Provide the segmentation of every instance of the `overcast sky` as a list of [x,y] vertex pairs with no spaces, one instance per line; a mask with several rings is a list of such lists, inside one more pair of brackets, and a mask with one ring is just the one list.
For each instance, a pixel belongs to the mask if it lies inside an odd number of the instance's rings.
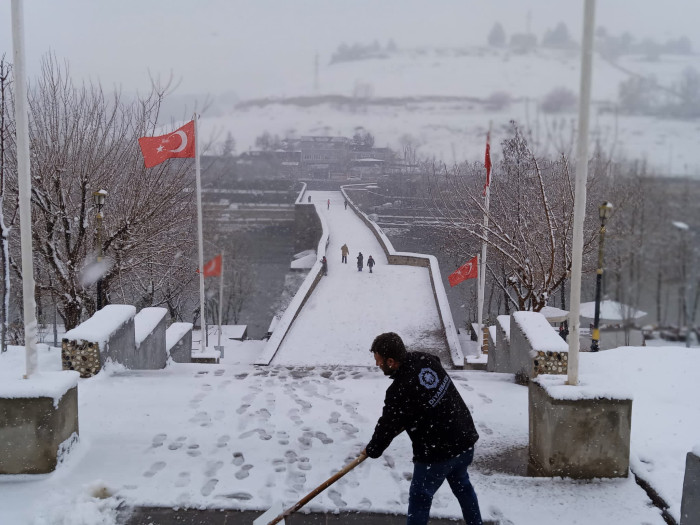
[[[147,88],[149,73],[166,78],[171,71],[181,82],[178,93],[220,93],[234,91],[245,97],[255,96],[255,86],[280,85],[289,72],[307,68],[312,75],[314,55],[318,52],[321,60],[326,62],[339,43],[369,43],[376,39],[384,45],[391,37],[399,47],[430,46],[459,46],[485,43],[487,33],[496,21],[500,20],[508,34],[527,31],[528,26],[540,38],[545,30],[563,20],[575,39],[580,41],[583,0],[357,0],[342,2],[338,0],[109,0],[25,0],[25,24],[26,52],[30,77],[36,75],[41,56],[52,50],[61,59],[67,59],[75,77],[98,78],[105,87],[119,85],[126,91]],[[688,0],[598,0],[595,25],[602,25],[615,34],[628,31],[638,38],[651,37],[661,40],[685,35],[694,40],[695,51],[700,51],[700,42],[695,25],[700,17],[700,2]],[[12,54],[10,1],[0,1],[0,53]]]

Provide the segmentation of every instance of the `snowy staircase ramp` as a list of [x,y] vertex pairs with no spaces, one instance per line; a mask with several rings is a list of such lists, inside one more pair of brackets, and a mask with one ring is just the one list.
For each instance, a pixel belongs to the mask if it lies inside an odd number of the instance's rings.
[[[373,339],[382,332],[392,331],[398,333],[410,349],[427,351],[439,355],[446,365],[460,368],[464,365],[464,359],[440,275],[437,259],[430,255],[396,252],[389,240],[375,223],[355,207],[348,197],[349,207],[344,209],[346,194],[335,191],[310,191],[312,202],[321,221],[323,232],[318,247],[317,260],[326,254],[328,261],[328,275],[322,277],[320,263],[316,263],[290,303],[256,363],[261,365],[274,364],[301,366],[328,364],[370,366],[374,363],[369,351]],[[347,264],[341,263],[341,247],[346,243],[350,251]],[[377,263],[370,275],[366,264],[370,254]],[[356,260],[361,251],[366,265],[358,272]]]

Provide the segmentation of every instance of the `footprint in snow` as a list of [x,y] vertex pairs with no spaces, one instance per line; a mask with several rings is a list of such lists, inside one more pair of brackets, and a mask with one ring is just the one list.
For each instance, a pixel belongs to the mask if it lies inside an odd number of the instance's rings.
[[206,477],[212,477],[216,475],[216,474],[223,465],[223,461],[210,461],[207,463],[207,467],[204,473]]
[[250,494],[246,492],[237,492],[235,493],[218,495],[219,498],[235,499],[236,500],[243,501],[247,501],[253,498],[254,497]]
[[220,376],[224,374],[225,372],[225,370],[223,369],[219,369],[214,372],[215,377],[216,376]]
[[331,500],[337,507],[342,508],[347,506],[347,503],[342,499],[341,494],[336,490],[332,489],[328,491],[328,496]]
[[235,477],[240,480],[247,478],[249,476],[249,472],[253,467],[253,465],[249,464],[244,464],[246,465],[242,465],[241,469],[235,473]]
[[163,445],[168,435],[164,433],[160,433],[155,436],[154,437],[152,443],[152,448],[157,448]]
[[483,431],[486,435],[491,435],[493,434],[493,430],[486,426],[483,422],[479,422],[478,424],[478,428]]
[[145,477],[150,478],[154,476],[166,466],[166,463],[162,461],[158,461],[158,462],[153,463],[150,467],[148,471],[147,471],[142,475]]
[[333,443],[333,439],[329,437],[323,432],[319,431],[315,432],[314,436],[320,440],[324,445],[327,444]]
[[242,452],[234,452],[233,454],[233,458],[232,463],[237,466],[239,466],[243,464],[245,460],[244,456]]
[[282,472],[286,471],[286,467],[285,462],[283,459],[273,459],[272,463],[275,472]]
[[261,422],[264,422],[269,420],[271,416],[271,414],[267,409],[263,408],[259,410],[255,413],[258,415]]
[[178,487],[182,487],[187,486],[190,482],[190,473],[188,472],[183,472],[185,471],[178,473],[178,476],[175,481],[175,486]]
[[479,397],[481,397],[484,402],[488,404],[492,403],[493,401],[491,398],[486,395],[482,393],[479,393]]
[[209,479],[202,488],[200,493],[204,496],[208,496],[212,493],[218,482],[218,479]]

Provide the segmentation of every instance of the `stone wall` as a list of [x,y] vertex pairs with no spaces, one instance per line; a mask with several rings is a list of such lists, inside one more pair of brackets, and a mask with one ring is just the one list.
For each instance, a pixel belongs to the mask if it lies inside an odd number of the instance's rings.
[[517,312],[511,315],[510,328],[510,372],[515,374],[517,383],[526,384],[540,373],[556,374],[568,374],[568,346],[542,314],[533,312]]
[[[496,323],[496,333],[497,333],[495,345],[492,345],[492,349],[488,354],[487,371],[494,372],[509,373],[513,373],[513,369],[511,365],[510,352],[510,328],[503,325],[510,318],[506,316],[498,316]],[[505,320],[500,318],[506,318]]]
[[179,363],[187,363],[191,362],[192,346],[192,335],[193,323],[173,323],[166,331],[166,350],[173,361]]
[[134,322],[136,327],[143,323],[152,323],[154,318],[161,317],[155,326],[147,326],[147,334],[142,341],[136,341],[135,364],[134,368],[143,370],[152,369],[160,369],[165,368],[168,355],[166,349],[166,321],[167,309],[156,307],[149,307],[141,310],[135,317]]

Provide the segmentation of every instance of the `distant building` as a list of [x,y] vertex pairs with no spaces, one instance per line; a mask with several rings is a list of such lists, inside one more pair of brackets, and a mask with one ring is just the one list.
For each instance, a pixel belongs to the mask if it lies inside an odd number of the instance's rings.
[[301,152],[297,151],[275,150],[276,151],[249,151],[241,154],[236,161],[237,173],[241,179],[262,178],[278,178],[295,180],[300,178],[301,172]]
[[351,157],[350,152],[351,139],[344,137],[314,136],[303,136],[300,141],[301,151],[301,166],[302,176],[314,179],[342,179],[347,177]]

